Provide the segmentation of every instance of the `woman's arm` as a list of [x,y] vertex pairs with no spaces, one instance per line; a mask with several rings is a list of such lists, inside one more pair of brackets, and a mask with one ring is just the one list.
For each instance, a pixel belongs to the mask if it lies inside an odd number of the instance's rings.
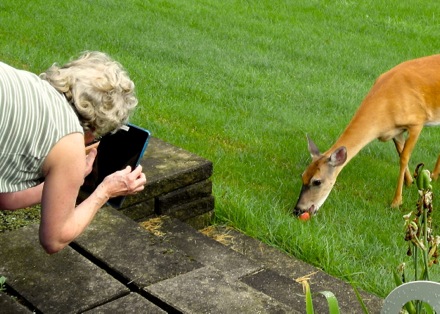
[[[33,206],[41,203],[44,182],[34,187],[25,190],[14,192],[4,193],[0,193],[0,210],[13,210],[20,209]],[[98,143],[93,145],[87,146],[85,150],[86,154],[86,167],[84,177],[85,177],[91,172],[93,165],[94,160],[96,156],[97,152],[96,147],[100,144]]]
[[43,168],[45,179],[42,196],[42,207],[40,229],[40,241],[44,249],[49,253],[54,253],[59,251],[80,235],[89,224],[100,208],[107,202],[109,198],[121,195],[133,194],[143,190],[146,180],[140,166],[131,172],[130,167],[108,176],[104,180],[88,198],[75,207],[76,200],[80,187],[83,183],[85,170],[88,166],[84,157],[84,137],[80,134],[70,134],[59,141],[53,148],[47,157]]
[[43,187],[44,183],[43,183],[34,187],[21,191],[5,193],[0,193],[0,210],[14,210],[29,207],[40,203],[41,201]]

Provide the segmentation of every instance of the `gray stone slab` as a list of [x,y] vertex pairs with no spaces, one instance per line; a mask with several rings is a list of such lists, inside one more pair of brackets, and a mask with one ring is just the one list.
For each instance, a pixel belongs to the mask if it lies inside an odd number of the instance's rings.
[[195,154],[165,142],[157,138],[152,137],[146,152],[141,162],[147,181],[144,191],[136,195],[127,197],[124,203],[124,207],[147,200],[162,194],[208,179],[212,175],[213,169],[212,162]]
[[171,208],[180,206],[192,201],[204,198],[212,194],[212,182],[209,180],[205,180],[200,182],[195,183],[162,195],[157,197],[156,206],[160,211],[163,211]]
[[133,220],[138,221],[144,220],[155,215],[155,199],[153,198],[154,199],[147,200],[143,202],[129,206],[120,210],[121,213]]
[[[312,292],[326,291],[331,291],[337,298],[342,313],[363,313],[354,291],[351,285],[339,279],[329,275],[321,270],[310,265],[292,256],[288,255],[276,248],[267,245],[255,239],[248,237],[237,231],[224,228],[218,227],[220,233],[226,233],[234,238],[227,246],[244,255],[251,260],[260,262],[266,268],[274,271],[280,275],[293,280],[307,275],[311,275],[310,281]],[[370,313],[379,313],[383,303],[383,300],[375,295],[360,290],[362,298]],[[255,282],[255,288],[258,283]]]
[[200,230],[205,228],[211,225],[214,215],[214,210],[209,212],[208,212],[185,220],[185,224],[186,223],[192,227],[197,230]]
[[167,209],[160,212],[159,214],[167,215],[180,220],[185,221],[189,219],[206,213],[214,210],[215,201],[213,196],[208,196],[203,198],[202,198],[189,202],[185,204]]
[[28,309],[12,297],[4,293],[0,293],[0,313],[4,313],[6,314],[10,313],[19,314],[28,314],[32,313],[32,311]]
[[[302,285],[287,277],[281,275],[273,270],[268,269],[264,269],[261,271],[242,278],[240,280],[255,289],[285,304],[291,308],[299,311],[300,312],[304,312],[306,308],[305,297],[303,291]],[[328,312],[328,306],[324,296],[319,294],[313,293],[313,299],[314,309],[316,313],[324,313]]]
[[136,293],[130,293],[129,295],[119,298],[113,301],[100,306],[84,313],[91,314],[110,314],[119,313],[123,314],[128,313],[137,313],[160,314],[168,313],[146,299],[140,295]]
[[160,282],[145,288],[145,290],[151,294],[159,297],[166,302],[182,312],[194,314],[201,313],[238,313],[242,314],[269,313],[303,313],[303,311],[297,311],[256,290],[241,282],[224,275],[226,274],[222,271],[211,267],[204,267],[171,279]]
[[128,293],[127,288],[104,271],[69,247],[67,247],[57,254],[51,255],[46,254],[39,244],[38,237],[38,225],[32,225],[20,229],[0,234],[0,273],[7,278],[7,284],[15,290],[36,309],[44,313],[74,313],[83,311]]
[[84,233],[74,242],[79,248],[90,254],[106,267],[110,272],[122,277],[122,280],[141,287],[193,270],[203,266],[185,253],[177,249],[161,238],[154,236],[141,227],[136,223],[114,209],[106,207],[97,214],[94,220]]
[[257,271],[261,269],[261,264],[257,262],[252,261],[244,256],[228,248],[216,241],[208,237],[194,229],[185,223],[173,218],[163,218],[163,224],[160,230],[165,233],[164,238],[170,243],[203,264],[220,270],[229,277],[238,278]]

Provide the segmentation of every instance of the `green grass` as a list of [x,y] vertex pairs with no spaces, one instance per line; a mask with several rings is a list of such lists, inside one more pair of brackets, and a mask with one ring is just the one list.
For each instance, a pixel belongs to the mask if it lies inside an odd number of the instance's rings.
[[[372,142],[343,170],[333,191],[317,218],[306,224],[289,215],[300,190],[300,175],[310,160],[305,137],[307,132],[324,152],[341,132],[378,75],[402,61],[438,52],[439,20],[436,1],[381,0],[373,1],[317,1],[309,0],[223,1],[209,0],[199,1],[157,0],[105,1],[3,0],[0,5],[0,59],[15,66],[39,73],[56,61],[62,63],[83,50],[103,50],[125,65],[136,84],[140,104],[132,121],[151,130],[153,135],[210,159],[214,164],[213,180],[218,222],[230,224],[252,236],[274,245],[336,276],[350,275],[366,290],[384,297],[394,286],[391,270],[405,259],[402,215],[411,210],[417,198],[414,188],[405,190],[405,204],[401,210],[393,210],[388,207],[394,192],[398,168],[397,156],[391,143]],[[411,169],[420,161],[432,168],[438,153],[435,143],[439,133],[434,129],[425,129],[412,158]],[[440,273],[437,269],[434,274],[438,280]]]

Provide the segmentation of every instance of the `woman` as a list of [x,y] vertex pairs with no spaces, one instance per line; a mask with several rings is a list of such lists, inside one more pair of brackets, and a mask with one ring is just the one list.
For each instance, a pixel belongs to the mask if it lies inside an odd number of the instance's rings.
[[137,100],[134,94],[134,85],[121,65],[102,52],[86,52],[77,59],[61,67],[54,65],[39,76],[26,71],[18,70],[0,62],[0,209],[8,210],[28,207],[40,203],[42,205],[39,235],[40,242],[46,252],[51,254],[59,251],[80,235],[92,220],[99,209],[112,197],[137,193],[143,189],[146,182],[141,166],[133,170],[128,167],[107,177],[86,200],[76,206],[76,198],[85,177],[90,172],[97,153],[96,148],[89,148],[85,156],[86,145],[105,134],[116,130],[126,121],[137,104]]

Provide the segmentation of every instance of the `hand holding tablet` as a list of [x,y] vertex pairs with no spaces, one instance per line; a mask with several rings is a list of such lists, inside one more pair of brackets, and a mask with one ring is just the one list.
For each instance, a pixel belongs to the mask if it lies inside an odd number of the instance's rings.
[[[109,175],[122,170],[121,174],[125,174],[124,171],[134,171],[139,164],[147,147],[150,135],[150,132],[137,126],[128,123],[115,133],[104,136],[100,141],[97,151],[98,152],[94,162],[92,171],[85,179],[83,186],[80,191],[90,195],[104,179]],[[124,195],[109,199],[108,204],[116,208],[120,208],[126,196]],[[128,165],[131,169],[127,170]]]

